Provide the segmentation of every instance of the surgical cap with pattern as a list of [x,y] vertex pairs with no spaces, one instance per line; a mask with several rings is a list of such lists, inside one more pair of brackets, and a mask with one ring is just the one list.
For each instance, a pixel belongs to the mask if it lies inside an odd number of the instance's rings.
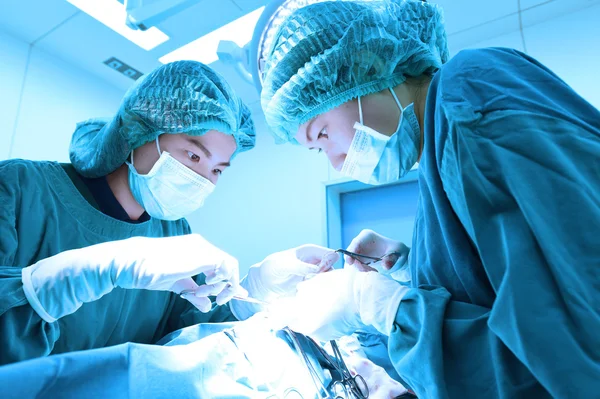
[[237,145],[236,153],[254,148],[255,142],[255,131],[249,108],[244,104],[225,80],[208,66],[194,61],[178,61],[161,66],[139,79],[128,91],[123,98],[117,113],[113,118],[93,119],[78,124],[71,141],[70,152],[71,161],[78,172],[87,177],[98,177],[106,175],[114,171],[126,161],[131,151],[146,143],[153,141],[161,134],[169,133],[173,134],[182,133],[194,136],[200,136],[212,129],[233,136]]
[[286,18],[275,34],[265,65],[261,101],[266,120],[278,142],[290,142],[297,143],[294,137],[300,125],[319,115],[355,98],[393,87],[406,81],[407,77],[416,77],[426,74],[432,74],[448,60],[449,54],[441,10],[434,4],[413,0],[397,1],[335,1],[319,3],[300,8]]

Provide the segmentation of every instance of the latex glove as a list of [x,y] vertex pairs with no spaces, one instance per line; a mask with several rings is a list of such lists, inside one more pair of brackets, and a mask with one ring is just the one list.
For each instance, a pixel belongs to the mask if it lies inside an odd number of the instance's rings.
[[376,271],[388,275],[394,273],[405,265],[409,254],[410,248],[401,242],[392,240],[377,233],[372,230],[365,229],[361,231],[359,235],[353,239],[347,249],[348,251],[364,255],[376,257],[383,257],[382,261],[378,263],[374,263],[367,266],[347,255],[344,256],[345,265],[353,265],[361,271]]
[[287,325],[293,330],[323,341],[339,338],[353,333],[370,325],[386,336],[390,334],[400,302],[408,288],[387,277],[375,272],[362,273],[352,267],[319,275],[298,285],[296,297],[280,301],[269,308],[269,316],[283,326]]
[[[96,300],[108,293],[115,287],[180,292],[184,289],[191,289],[197,291],[197,295],[190,295],[185,297],[203,312],[209,311],[212,303],[206,296],[217,295],[217,304],[225,303],[235,294],[245,295],[245,291],[239,287],[239,272],[237,260],[196,234],[182,236],[159,238],[137,237],[124,240],[103,243],[84,248],[67,251],[43,260],[22,270],[22,277],[25,294],[30,304],[45,321],[51,322],[74,312],[84,303]],[[202,273],[206,275],[206,286],[199,287],[191,277]]]
[[[283,296],[295,295],[297,284],[317,274],[331,270],[333,266],[339,259],[339,254],[328,248],[310,244],[271,254],[259,263],[250,267],[247,276],[241,281],[241,286],[247,290],[249,296],[270,303]],[[262,306],[240,301],[231,301],[230,307],[234,315],[240,320],[244,320],[258,312],[264,310]]]

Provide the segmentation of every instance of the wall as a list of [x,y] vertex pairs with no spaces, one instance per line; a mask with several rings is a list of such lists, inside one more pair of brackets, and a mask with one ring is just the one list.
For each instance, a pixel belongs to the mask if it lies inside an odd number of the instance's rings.
[[40,50],[17,38],[0,31],[0,85],[2,92],[0,99],[0,160],[10,158],[21,158],[44,160],[68,161],[68,147],[76,123],[92,117],[113,115],[119,104],[123,92],[104,81],[45,52]]

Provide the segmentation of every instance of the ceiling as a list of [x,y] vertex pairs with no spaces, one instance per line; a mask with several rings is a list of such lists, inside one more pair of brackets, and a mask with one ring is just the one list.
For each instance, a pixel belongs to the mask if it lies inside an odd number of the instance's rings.
[[[147,52],[63,0],[0,0],[0,29],[16,37],[102,78],[115,87],[125,90],[131,85],[132,80],[102,64],[106,60],[114,56],[144,73],[160,65],[158,58],[266,4],[270,0],[198,0],[197,4],[161,23],[157,26],[170,37],[168,41]],[[519,30],[519,2],[523,26],[530,26],[565,13],[576,11],[599,2],[598,0],[471,0],[440,0],[434,1],[444,8],[447,30],[450,39],[451,52],[486,39]],[[228,79],[232,85],[252,108],[257,108],[258,97],[255,88],[242,79],[232,68],[217,61],[211,65]]]

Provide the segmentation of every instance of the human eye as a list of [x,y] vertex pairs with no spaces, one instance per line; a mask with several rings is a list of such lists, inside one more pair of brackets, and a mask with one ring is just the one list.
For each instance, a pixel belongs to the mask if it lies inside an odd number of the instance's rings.
[[200,161],[200,157],[196,154],[190,151],[187,151],[187,154],[190,160],[197,163],[198,162]]
[[319,133],[317,137],[317,140],[322,139],[328,139],[328,136],[326,127],[324,127]]

